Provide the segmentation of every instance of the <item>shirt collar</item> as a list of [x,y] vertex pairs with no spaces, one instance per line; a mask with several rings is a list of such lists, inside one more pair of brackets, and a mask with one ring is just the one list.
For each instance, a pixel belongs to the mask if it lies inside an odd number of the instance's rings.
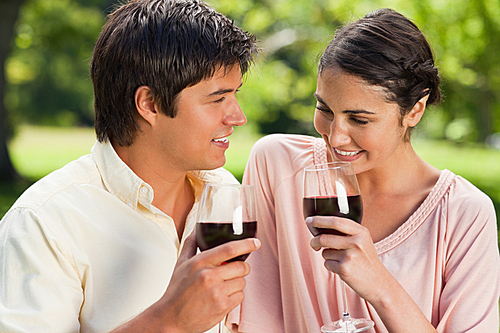
[[[109,141],[101,143],[97,141],[93,147],[91,153],[94,160],[101,175],[102,180],[107,190],[129,206],[136,209],[139,202],[146,207],[150,207],[154,197],[153,188],[134,173],[121,159],[117,154]],[[219,172],[210,170],[200,170],[196,171],[190,171],[187,175],[193,187],[197,202],[201,195],[203,184],[207,182],[214,183],[218,183],[222,182],[223,178]]]

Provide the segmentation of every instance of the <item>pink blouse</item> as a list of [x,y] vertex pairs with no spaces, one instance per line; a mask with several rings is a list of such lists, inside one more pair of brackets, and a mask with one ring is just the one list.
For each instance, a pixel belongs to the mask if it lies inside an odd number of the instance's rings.
[[[250,255],[248,262],[253,270],[247,278],[244,302],[228,316],[228,324],[236,332],[254,332],[319,333],[322,325],[327,322],[338,320],[342,312],[340,279],[326,269],[320,253],[314,251],[309,244],[312,237],[305,224],[302,212],[302,171],[306,166],[326,162],[326,147],[322,139],[307,136],[276,134],[262,138],[255,144],[242,182],[256,185],[258,212],[258,237],[262,242],[262,247]],[[491,200],[469,182],[447,170],[443,170],[437,183],[423,203],[404,224],[391,235],[375,244],[380,260],[406,290],[438,332],[499,332],[500,259],[498,250],[496,216]],[[375,328],[366,332],[387,332],[374,308],[348,288],[349,313],[354,317],[370,317],[375,323]]]

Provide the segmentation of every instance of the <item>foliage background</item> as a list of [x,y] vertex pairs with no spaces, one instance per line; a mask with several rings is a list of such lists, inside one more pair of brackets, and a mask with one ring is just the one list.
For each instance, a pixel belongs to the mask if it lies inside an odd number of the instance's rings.
[[[500,53],[500,2],[495,0],[283,0],[209,0],[208,2],[258,38],[263,51],[256,67],[251,72],[241,93],[240,101],[251,123],[259,133],[283,132],[314,133],[311,120],[314,101],[315,80],[317,59],[332,37],[336,28],[345,23],[356,19],[377,8],[388,7],[399,11],[413,20],[426,33],[434,49],[443,80],[444,103],[433,112],[429,112],[427,125],[422,126],[426,136],[458,142],[496,140],[490,135],[500,131],[500,63],[497,58]],[[88,68],[93,46],[107,14],[117,1],[105,0],[25,0],[16,28],[13,51],[6,64],[7,91],[4,99],[13,128],[22,123],[61,125],[92,125],[93,119],[92,102],[92,87],[89,79]]]
[[[478,161],[477,149],[484,151],[500,148],[500,67],[500,1],[496,0],[233,0],[208,0],[214,7],[234,20],[236,24],[256,35],[262,49],[257,65],[250,72],[238,97],[249,121],[246,127],[256,135],[278,132],[316,134],[312,125],[314,105],[313,93],[316,87],[316,67],[318,58],[339,26],[363,16],[373,9],[384,7],[392,8],[411,18],[427,36],[435,51],[436,59],[443,81],[444,102],[439,106],[428,110],[418,129],[418,138],[430,140],[430,148],[434,145],[441,158],[448,155],[442,153],[438,142],[445,143],[446,151],[461,156],[470,173],[481,174],[470,179],[494,200],[498,210],[500,206],[500,166]],[[7,83],[4,99],[13,139],[22,125],[80,126],[87,127],[93,124],[93,99],[88,67],[94,43],[109,12],[119,0],[25,0],[16,24],[11,53],[5,65]]]

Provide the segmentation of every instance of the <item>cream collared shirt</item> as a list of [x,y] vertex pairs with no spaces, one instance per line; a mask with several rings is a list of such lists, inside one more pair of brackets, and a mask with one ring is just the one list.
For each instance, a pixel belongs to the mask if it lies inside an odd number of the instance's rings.
[[[165,292],[184,241],[194,228],[197,202],[187,219],[184,233],[179,241],[174,220],[152,205],[154,193],[150,185],[144,182],[119,158],[110,144],[96,143],[90,155],[84,156],[47,176],[28,189],[18,200],[0,222],[0,332],[107,332],[130,320],[159,299]],[[213,171],[200,171],[188,175],[195,189],[195,194],[198,198],[203,182],[237,182],[227,170],[218,169]]]

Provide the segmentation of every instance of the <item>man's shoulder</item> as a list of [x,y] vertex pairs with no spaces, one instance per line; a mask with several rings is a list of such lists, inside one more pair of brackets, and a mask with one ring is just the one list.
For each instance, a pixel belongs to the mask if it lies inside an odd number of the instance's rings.
[[71,162],[59,169],[52,172],[39,180],[29,187],[18,199],[14,204],[11,209],[20,208],[25,208],[33,210],[37,210],[50,200],[56,195],[65,192],[69,188],[73,186],[79,186],[83,184],[89,183],[100,177],[97,169],[91,155],[85,155]]

